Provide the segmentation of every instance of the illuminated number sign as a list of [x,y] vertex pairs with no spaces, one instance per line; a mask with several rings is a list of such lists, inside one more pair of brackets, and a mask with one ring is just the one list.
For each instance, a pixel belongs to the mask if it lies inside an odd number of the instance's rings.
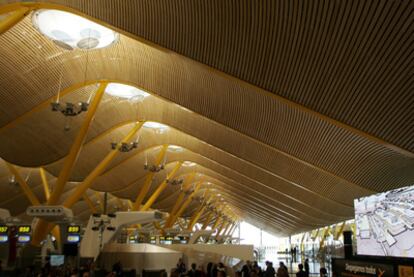
[[31,232],[31,226],[27,225],[21,225],[23,226],[19,226],[18,229],[18,233],[22,234],[26,234]]
[[0,226],[0,232],[1,234],[8,233],[8,226]]
[[70,225],[69,227],[68,225],[67,231],[68,233],[75,234],[80,233],[80,226],[78,225]]

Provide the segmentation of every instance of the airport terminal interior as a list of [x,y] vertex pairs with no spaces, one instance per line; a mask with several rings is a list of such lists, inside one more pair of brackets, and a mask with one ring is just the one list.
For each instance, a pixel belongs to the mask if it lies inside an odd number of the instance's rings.
[[325,276],[414,276],[414,1],[358,0],[354,1],[320,0],[241,1],[221,0],[0,0],[0,276],[181,276],[213,277],[232,276],[248,277]]

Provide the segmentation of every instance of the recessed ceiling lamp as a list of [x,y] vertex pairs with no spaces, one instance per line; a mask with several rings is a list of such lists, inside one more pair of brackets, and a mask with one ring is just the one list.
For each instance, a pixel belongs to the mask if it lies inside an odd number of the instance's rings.
[[70,13],[58,10],[41,9],[35,12],[32,20],[35,27],[43,34],[52,40],[56,44],[64,49],[71,50],[75,48],[84,49],[97,49],[106,47],[116,42],[119,36],[117,33],[110,29],[100,25],[80,16]]
[[109,83],[105,91],[108,94],[116,97],[128,99],[130,100],[141,101],[145,98],[149,96],[150,94],[144,91],[133,86],[117,83]]
[[182,165],[187,167],[191,167],[196,165],[196,163],[188,161],[185,161]]
[[156,131],[156,132],[160,134],[168,130],[169,128],[169,127],[163,124],[155,122],[148,121],[144,123],[143,127],[146,128],[152,129]]
[[174,145],[169,145],[168,148],[169,151],[174,152],[183,152],[184,150],[182,147]]

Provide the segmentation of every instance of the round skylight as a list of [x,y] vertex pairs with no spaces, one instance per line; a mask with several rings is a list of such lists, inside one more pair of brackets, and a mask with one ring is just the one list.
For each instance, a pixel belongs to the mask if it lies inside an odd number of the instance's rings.
[[188,161],[185,161],[182,165],[187,167],[191,167],[196,165],[196,163]]
[[117,41],[118,37],[117,33],[110,29],[100,25],[80,16],[70,13],[58,10],[41,9],[35,12],[33,18],[33,23],[40,32],[49,38],[59,46],[68,50],[71,50],[75,48],[84,49],[97,49],[106,47]]
[[183,152],[183,148],[179,146],[173,145],[169,145],[168,148],[169,151],[174,152]]
[[121,98],[125,98],[130,100],[134,100],[141,101],[145,98],[151,94],[148,94],[148,93],[133,86],[123,84],[115,83],[109,83],[105,91],[107,93],[110,95]]
[[153,129],[160,131],[164,131],[168,130],[169,127],[163,124],[155,122],[148,121],[144,123],[143,127]]

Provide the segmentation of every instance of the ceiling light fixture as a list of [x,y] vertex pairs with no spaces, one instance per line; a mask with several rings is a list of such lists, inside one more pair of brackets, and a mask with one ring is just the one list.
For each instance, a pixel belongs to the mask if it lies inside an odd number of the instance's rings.
[[72,50],[76,48],[81,49],[97,49],[107,47],[117,41],[119,36],[117,33],[110,29],[75,14],[58,10],[42,9],[36,11],[32,19],[33,24],[39,31],[41,33],[51,39],[58,46],[67,50]]
[[133,101],[141,102],[142,101],[147,97],[151,95],[150,94],[136,87],[128,85],[117,83],[109,83],[105,91],[108,94],[115,97],[124,98]]

